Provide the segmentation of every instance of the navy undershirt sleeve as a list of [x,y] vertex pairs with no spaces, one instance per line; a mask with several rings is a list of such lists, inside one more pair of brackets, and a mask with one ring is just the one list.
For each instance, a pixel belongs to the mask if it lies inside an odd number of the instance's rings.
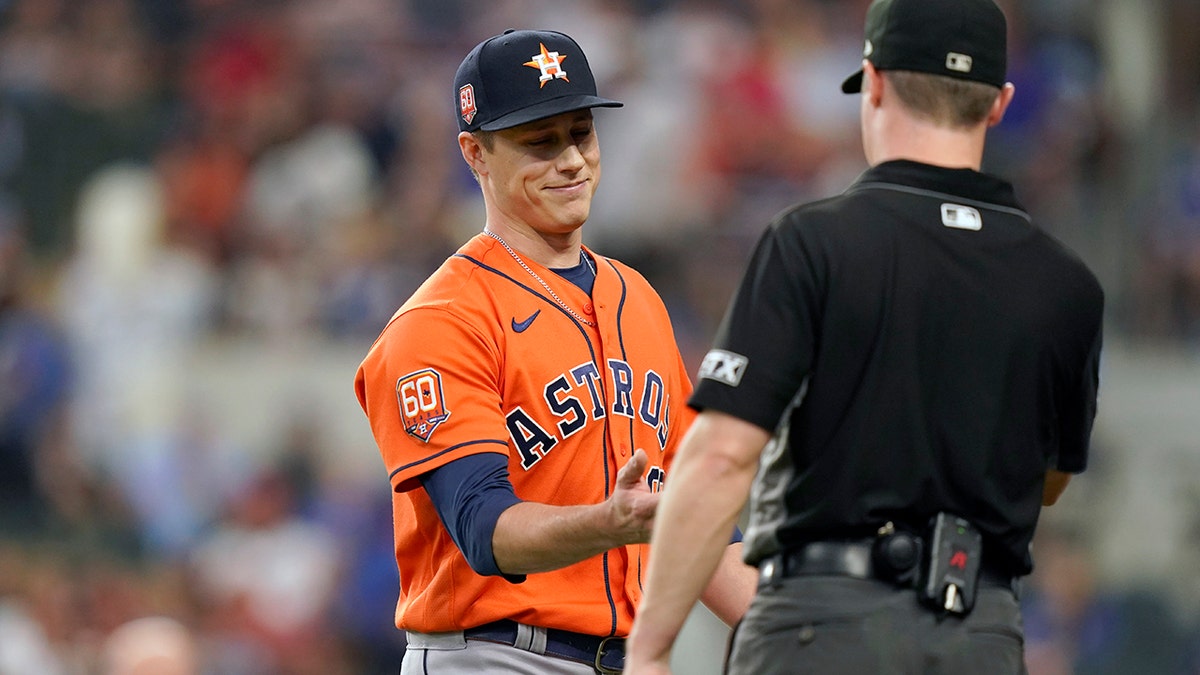
[[743,534],[740,529],[736,524],[729,543],[731,545],[743,541]]
[[507,458],[503,454],[487,452],[461,458],[420,476],[420,480],[449,534],[475,572],[485,576],[500,576],[513,583],[524,582],[526,575],[510,575],[502,573],[495,560],[492,545],[493,534],[499,517],[504,510],[521,501],[516,495],[508,477]]

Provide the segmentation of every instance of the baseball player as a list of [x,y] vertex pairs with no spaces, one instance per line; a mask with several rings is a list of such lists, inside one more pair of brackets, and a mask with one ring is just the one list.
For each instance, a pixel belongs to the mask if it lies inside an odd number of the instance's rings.
[[[583,247],[580,234],[602,171],[592,108],[622,105],[598,96],[587,58],[573,39],[559,32],[522,30],[487,38],[466,56],[455,75],[454,98],[462,156],[482,187],[486,216],[485,228],[450,257],[397,312],[362,362],[355,385],[391,479],[400,592],[394,621],[408,635],[402,673],[620,672],[624,645],[641,593],[650,529],[675,448],[694,415],[684,404],[691,388],[662,300],[637,271]],[[704,598],[711,610],[731,625],[741,616],[753,593],[755,571],[741,562],[737,534]]]
[[1015,90],[1006,80],[1006,18],[993,0],[876,0],[868,8],[863,68],[845,81],[842,91],[861,94],[860,119],[868,170],[842,195],[786,210],[766,228],[700,372],[690,405],[701,412],[682,445],[655,524],[645,598],[629,642],[628,674],[666,674],[674,637],[719,557],[722,535],[751,494],[745,557],[761,571],[758,591],[731,644],[727,672],[737,675],[828,674],[1015,674],[1025,672],[1017,580],[1032,570],[1030,545],[1041,507],[1056,502],[1072,474],[1085,469],[1096,406],[1103,306],[1102,287],[1078,257],[1033,224],[1008,183],[980,171],[987,129],[1000,122]]

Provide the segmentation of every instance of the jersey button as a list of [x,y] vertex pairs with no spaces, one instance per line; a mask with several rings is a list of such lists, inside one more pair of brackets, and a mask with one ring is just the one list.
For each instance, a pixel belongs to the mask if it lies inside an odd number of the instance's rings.
[[619,454],[623,457],[627,456],[628,454],[628,449],[627,447],[623,445],[619,447]]
[[594,310],[592,303],[586,303],[583,307],[584,312],[589,315],[593,314]]

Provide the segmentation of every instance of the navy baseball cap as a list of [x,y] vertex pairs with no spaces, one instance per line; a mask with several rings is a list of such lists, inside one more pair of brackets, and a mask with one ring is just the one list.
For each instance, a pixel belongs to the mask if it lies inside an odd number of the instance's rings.
[[[1007,22],[1002,10],[991,0],[875,0],[867,10],[864,57],[880,70],[902,70],[923,72],[980,82],[1002,88],[1006,81]],[[861,92],[863,73],[861,69],[842,82],[843,93]]]
[[623,103],[598,96],[594,78],[582,49],[572,38],[559,31],[509,30],[479,43],[464,59],[457,70],[454,86],[460,131],[496,131],[563,113],[593,107],[622,107]]

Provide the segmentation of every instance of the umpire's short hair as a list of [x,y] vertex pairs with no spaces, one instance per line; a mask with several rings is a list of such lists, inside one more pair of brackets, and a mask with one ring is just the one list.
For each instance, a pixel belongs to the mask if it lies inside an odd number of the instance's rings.
[[991,84],[914,71],[898,70],[887,70],[880,73],[887,79],[906,108],[919,117],[939,125],[955,128],[967,128],[976,126],[985,120],[1001,90]]

